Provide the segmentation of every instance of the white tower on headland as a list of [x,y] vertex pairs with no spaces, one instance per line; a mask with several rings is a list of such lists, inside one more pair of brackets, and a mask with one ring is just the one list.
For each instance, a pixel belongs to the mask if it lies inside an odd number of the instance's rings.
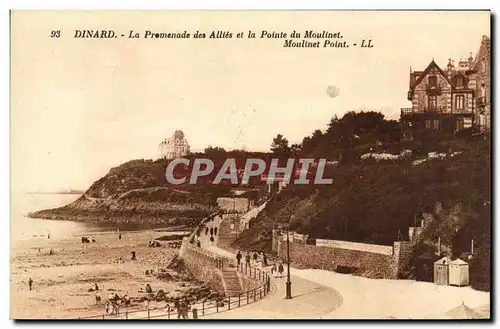
[[190,149],[189,145],[187,141],[184,137],[184,133],[180,130],[176,130],[173,134],[171,138],[167,138],[160,143],[158,147],[159,153],[159,158],[169,159],[173,159],[182,157],[187,155],[190,153]]

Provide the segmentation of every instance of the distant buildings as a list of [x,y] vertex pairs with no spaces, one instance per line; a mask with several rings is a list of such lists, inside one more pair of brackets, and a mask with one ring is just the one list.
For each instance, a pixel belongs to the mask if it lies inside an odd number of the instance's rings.
[[467,60],[461,60],[456,67],[450,58],[446,69],[442,69],[432,60],[424,71],[410,71],[408,98],[412,104],[412,108],[401,108],[401,121],[404,139],[413,139],[417,133],[425,133],[430,130],[437,130],[451,134],[474,125],[484,130],[490,128],[490,38],[483,36],[480,48],[475,58],[471,54]]
[[158,148],[159,152],[159,157],[165,159],[173,159],[182,157],[188,155],[190,152],[190,147],[187,141],[184,136],[184,133],[180,130],[176,130],[171,138],[167,138],[159,144]]

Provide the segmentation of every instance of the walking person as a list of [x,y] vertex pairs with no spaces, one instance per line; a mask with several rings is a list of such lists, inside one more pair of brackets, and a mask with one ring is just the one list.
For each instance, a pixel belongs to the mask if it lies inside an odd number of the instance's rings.
[[265,253],[263,252],[262,251],[263,266],[266,267],[268,266],[267,257]]
[[188,299],[186,298],[183,303],[183,313],[182,315],[183,319],[188,319],[189,317],[190,303]]
[[214,235],[217,235],[218,228],[216,227],[214,227]]
[[210,237],[210,245],[213,246],[214,242],[214,237],[212,234]]
[[253,252],[253,257],[254,265],[256,265],[258,260],[258,255],[256,251]]
[[209,229],[208,227],[205,227],[205,235],[208,235]]
[[237,261],[237,265],[239,268],[241,261],[242,255],[240,250],[239,249],[236,256]]
[[278,266],[279,277],[281,278],[283,274],[284,270],[284,268],[282,262],[280,262]]
[[30,292],[32,290],[33,282],[32,278],[29,278],[29,279],[28,283],[29,287]]
[[177,315],[177,319],[180,319],[182,315],[182,313],[181,315],[182,309],[181,304],[178,298],[177,298],[174,303],[174,307],[176,308]]
[[210,235],[212,236],[214,233],[214,229],[212,226],[210,229]]
[[248,267],[252,266],[250,264],[251,256],[250,258],[250,254],[247,250],[247,252],[245,256],[245,262],[247,267]]

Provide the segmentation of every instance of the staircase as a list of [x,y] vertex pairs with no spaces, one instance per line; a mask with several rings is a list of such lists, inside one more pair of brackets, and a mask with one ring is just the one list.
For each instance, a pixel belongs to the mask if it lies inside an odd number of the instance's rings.
[[237,296],[243,292],[239,276],[236,270],[236,268],[227,268],[222,271],[222,277],[226,296],[233,297],[233,296]]

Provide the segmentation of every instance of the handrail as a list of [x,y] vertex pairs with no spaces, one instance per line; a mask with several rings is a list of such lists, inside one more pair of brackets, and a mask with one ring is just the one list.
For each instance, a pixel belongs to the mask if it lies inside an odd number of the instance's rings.
[[[194,318],[207,315],[214,314],[245,306],[260,300],[269,294],[271,289],[269,273],[258,268],[245,266],[241,265],[236,267],[237,271],[261,282],[259,286],[253,289],[249,289],[235,296],[228,296],[220,300],[207,302],[205,301],[196,303],[191,306],[192,313]],[[78,317],[79,320],[128,319],[146,319],[161,318],[172,319],[176,317],[182,318],[170,305],[167,307],[160,307],[147,309],[141,309],[129,312],[127,311],[116,314],[103,314],[94,316]]]
[[[192,305],[191,308],[193,311],[193,319],[195,311],[201,310],[201,314],[197,314],[195,317],[218,313],[247,305],[262,299],[270,293],[270,277],[268,273],[254,266],[253,271],[253,278],[263,283],[256,288],[247,290],[233,297],[229,296],[222,299],[222,301],[199,302]],[[163,318],[172,319],[173,316],[181,317],[176,311],[172,312],[172,308],[170,305],[167,307],[141,309],[129,312],[127,311],[116,314],[104,314],[92,316],[78,317],[79,320],[92,320],[113,319],[132,319],[142,319]],[[223,270],[225,263],[232,263],[232,260],[226,257],[216,255],[201,248],[193,247],[190,242],[201,225],[209,219],[217,215],[217,211],[202,220],[192,233],[185,240],[184,248],[189,249],[215,260],[216,266],[219,270]],[[252,279],[252,267],[244,266],[241,263],[240,266],[236,266],[236,270],[242,274],[247,276]],[[134,317],[141,313],[145,313],[144,316]],[[215,312],[209,313],[208,311],[215,309]],[[214,306],[206,307],[206,306],[214,303]],[[157,311],[161,314],[151,314]],[[237,303],[236,307],[231,306]]]

